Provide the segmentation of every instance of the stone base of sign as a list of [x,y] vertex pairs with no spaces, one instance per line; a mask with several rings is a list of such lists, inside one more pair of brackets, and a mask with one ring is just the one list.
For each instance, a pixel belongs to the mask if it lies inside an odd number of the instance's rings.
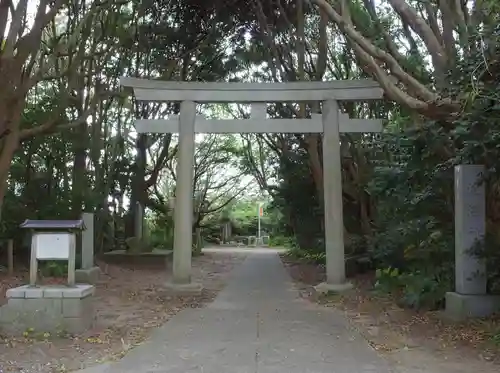
[[93,268],[85,269],[76,269],[75,272],[75,279],[76,283],[83,284],[96,284],[99,278],[100,272],[100,268],[98,267],[91,267]]
[[486,317],[500,311],[500,296],[486,295],[466,295],[453,292],[448,292],[446,295],[446,305],[444,314],[447,318],[458,321],[464,320],[469,318]]
[[73,287],[59,286],[42,286],[32,287],[28,285],[7,290],[6,296],[9,303],[0,308],[0,331],[12,335],[20,335],[26,332],[33,334],[48,333],[52,335],[60,333],[80,334],[90,329],[94,325],[95,317],[93,303],[94,286],[86,284]]
[[347,282],[340,284],[331,284],[324,282],[315,286],[315,291],[319,294],[337,293],[341,293],[352,289],[353,288],[353,284],[349,282]]
[[198,283],[179,284],[171,282],[168,282],[164,285],[167,292],[180,296],[194,296],[201,295],[203,290],[202,284]]

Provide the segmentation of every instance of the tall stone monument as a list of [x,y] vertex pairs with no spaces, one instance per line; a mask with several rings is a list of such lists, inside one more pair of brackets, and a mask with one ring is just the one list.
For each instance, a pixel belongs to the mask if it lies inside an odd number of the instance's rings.
[[95,218],[93,213],[82,213],[82,219],[86,228],[81,233],[81,268],[75,270],[76,282],[81,283],[95,284],[98,281],[100,270],[94,263],[94,220]]
[[485,189],[482,177],[485,168],[480,165],[460,165],[455,167],[455,292],[446,293],[446,313],[450,318],[458,320],[470,317],[483,317],[491,314],[500,309],[500,297],[491,296],[487,295],[486,261],[474,254],[475,245],[483,241],[486,231]]

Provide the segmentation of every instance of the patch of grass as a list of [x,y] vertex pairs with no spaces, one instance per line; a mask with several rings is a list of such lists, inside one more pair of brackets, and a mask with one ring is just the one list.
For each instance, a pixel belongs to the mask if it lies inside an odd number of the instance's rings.
[[298,247],[298,246],[294,237],[276,236],[271,236],[269,240],[269,247],[283,247],[292,250]]
[[495,345],[500,346],[500,330],[498,330],[492,334],[490,338],[491,340]]
[[320,301],[326,303],[337,303],[342,301],[344,297],[340,292],[331,291],[331,290],[321,295],[319,298]]
[[325,264],[326,260],[326,252],[316,252],[304,249],[302,249],[295,247],[287,250],[285,254],[286,257],[296,260],[305,261],[309,263],[321,264]]

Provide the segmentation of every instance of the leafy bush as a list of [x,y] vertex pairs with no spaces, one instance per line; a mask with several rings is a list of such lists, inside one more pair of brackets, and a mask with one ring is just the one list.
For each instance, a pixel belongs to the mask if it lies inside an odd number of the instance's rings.
[[307,255],[307,251],[297,246],[296,247],[292,247],[287,250],[285,254],[285,256],[286,256],[293,259],[304,259]]
[[314,253],[310,253],[306,256],[306,260],[313,262],[317,264],[326,264],[326,253],[324,252],[312,252]]
[[269,242],[269,246],[272,247],[276,247],[293,248],[297,247],[297,243],[295,239],[295,237],[289,237],[278,235],[276,236],[270,236]]
[[40,267],[40,271],[43,276],[46,277],[63,277],[67,276],[68,270],[68,266],[67,262],[61,261],[46,261],[48,262],[43,262]]
[[445,293],[451,289],[451,277],[446,274],[444,276],[440,276],[419,271],[406,273],[402,273],[396,268],[377,269],[376,273],[376,278],[375,289],[379,291],[399,297],[398,304],[402,306],[417,309],[437,309],[444,306],[444,301]]
[[396,268],[389,267],[384,269],[376,269],[376,276],[375,289],[387,293],[392,293],[398,290],[401,286],[400,271]]
[[452,286],[449,277],[441,279],[438,277],[419,272],[415,272],[401,275],[400,280],[404,285],[402,295],[401,304],[404,306],[416,309],[430,309],[432,310],[444,307],[444,303],[445,293],[451,290]]
[[326,264],[326,253],[321,251],[313,251],[306,249],[302,249],[297,246],[291,248],[287,251],[285,255],[289,257],[294,259],[303,260],[311,263],[320,264]]
[[165,249],[171,249],[173,246],[173,221],[171,216],[167,214],[155,213],[150,220],[148,220],[149,239],[149,243],[152,248]]
[[[348,143],[351,152],[345,163],[359,166],[358,171],[362,170],[353,186],[349,173],[343,170],[344,194],[344,225],[350,236],[363,235],[357,242],[346,249],[347,257],[358,257],[368,252],[370,263],[377,268],[377,290],[398,296],[401,305],[414,308],[438,308],[443,305],[445,292],[453,289],[455,260],[454,223],[454,167],[459,164],[483,164],[486,169],[487,215],[487,239],[483,255],[487,263],[488,293],[500,293],[500,119],[500,61],[497,48],[471,48],[472,53],[466,58],[458,59],[446,80],[443,96],[455,98],[463,104],[459,111],[452,115],[440,115],[437,109],[431,119],[403,108],[389,109],[389,122],[380,136],[364,136]],[[278,187],[274,202],[283,210],[286,223],[290,225],[302,250],[292,249],[289,254],[303,259],[321,261],[324,257],[324,246],[321,241],[324,234],[321,223],[323,213],[308,164],[307,152],[296,151],[293,157],[280,163],[279,176],[283,180]],[[500,25],[477,31],[483,35],[471,35],[470,44],[475,45],[500,45]],[[359,228],[360,216],[350,205],[362,202],[358,197],[365,190],[363,201],[367,200],[363,230]],[[301,149],[300,141],[293,138],[288,143],[291,149]],[[349,193],[355,185],[357,193]],[[378,108],[385,111],[384,105]]]
[[493,332],[490,338],[493,343],[499,346],[500,346],[500,330]]

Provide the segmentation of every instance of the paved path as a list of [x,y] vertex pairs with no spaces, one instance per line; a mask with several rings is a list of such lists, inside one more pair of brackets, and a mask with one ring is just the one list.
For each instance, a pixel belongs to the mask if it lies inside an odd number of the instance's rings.
[[228,285],[208,307],[201,309],[188,309],[179,313],[163,326],[157,329],[146,343],[133,349],[120,361],[109,365],[83,371],[81,373],[274,373],[386,373],[391,371],[383,360],[372,350],[361,336],[350,329],[343,316],[332,310],[320,308],[300,299],[292,287],[292,282],[276,253],[269,250],[251,253],[241,266],[235,269]]

